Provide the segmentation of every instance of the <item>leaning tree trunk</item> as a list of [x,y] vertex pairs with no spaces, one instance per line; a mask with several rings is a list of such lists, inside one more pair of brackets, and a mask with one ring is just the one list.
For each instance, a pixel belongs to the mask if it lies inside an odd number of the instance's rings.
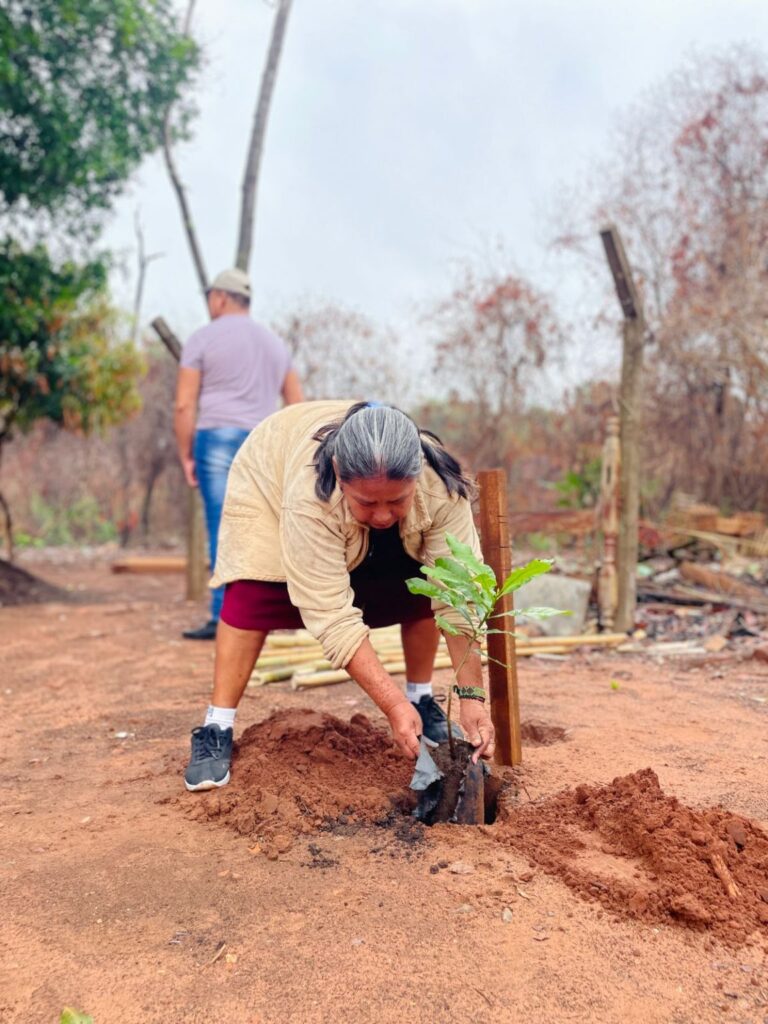
[[280,0],[275,16],[270,43],[254,117],[241,191],[242,195],[239,231],[235,261],[238,268],[247,271],[250,263],[253,240],[256,198],[262,153],[273,92],[292,0]]

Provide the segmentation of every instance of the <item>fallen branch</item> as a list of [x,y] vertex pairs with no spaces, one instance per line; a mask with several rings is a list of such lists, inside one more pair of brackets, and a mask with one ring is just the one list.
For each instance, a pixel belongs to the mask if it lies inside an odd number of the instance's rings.
[[692,562],[682,562],[679,568],[680,574],[683,579],[716,593],[736,597],[760,605],[768,604],[765,594],[755,585],[748,584],[727,573],[710,569],[702,565]]

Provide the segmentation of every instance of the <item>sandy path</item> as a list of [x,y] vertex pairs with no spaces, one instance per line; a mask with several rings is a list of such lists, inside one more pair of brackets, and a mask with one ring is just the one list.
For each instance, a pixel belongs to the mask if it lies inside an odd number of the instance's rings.
[[[41,570],[50,582],[84,588],[85,603],[0,609],[0,686],[5,739],[1,749],[0,838],[4,923],[0,943],[0,1020],[5,1024],[54,1023],[65,1004],[90,1012],[98,1024],[278,1024],[334,1021],[365,1024],[538,1020],[646,1024],[764,1023],[768,1021],[768,972],[764,940],[735,949],[673,924],[648,925],[617,918],[536,869],[530,879],[528,862],[477,830],[442,827],[426,831],[335,827],[303,836],[275,861],[249,851],[252,841],[217,823],[191,821],[179,796],[189,731],[207,700],[213,645],[182,643],[178,632],[200,614],[182,602],[178,578],[111,577],[98,565]],[[602,783],[644,767],[654,768],[665,791],[698,808],[715,804],[768,824],[768,666],[732,662],[688,669],[679,663],[595,655],[520,665],[524,717],[567,728],[567,741],[525,748],[524,791],[533,800],[581,783]],[[378,718],[353,683],[295,695],[284,683],[249,692],[238,717],[238,730],[288,707],[312,707],[346,719],[359,710]],[[429,869],[440,862],[469,864],[467,874]]]

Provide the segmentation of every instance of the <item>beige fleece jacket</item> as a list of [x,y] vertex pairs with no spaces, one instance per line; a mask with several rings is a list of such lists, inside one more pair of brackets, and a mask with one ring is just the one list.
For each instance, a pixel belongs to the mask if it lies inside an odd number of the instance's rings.
[[[326,656],[334,667],[346,666],[370,631],[354,605],[349,573],[362,562],[368,550],[369,528],[355,521],[338,486],[326,503],[316,498],[313,456],[318,443],[311,436],[322,426],[342,418],[352,401],[318,401],[291,405],[267,418],[251,432],[234,459],[230,470],[222,516],[212,588],[240,579],[287,582],[290,599],[300,612],[306,627],[320,642]],[[424,565],[433,565],[438,557],[451,555],[445,541],[445,532],[451,533],[481,554],[469,500],[449,495],[440,477],[426,464],[417,482],[413,505],[399,526],[405,551]],[[464,619],[436,600],[432,607],[460,630],[467,628]]]

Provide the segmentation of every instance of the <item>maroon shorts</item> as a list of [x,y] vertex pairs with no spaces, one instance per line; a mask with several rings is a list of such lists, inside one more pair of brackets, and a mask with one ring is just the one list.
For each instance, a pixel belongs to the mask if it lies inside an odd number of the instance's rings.
[[[304,625],[299,610],[291,603],[286,583],[249,580],[240,580],[227,584],[221,614],[222,621],[238,629],[265,631],[284,629],[302,629]],[[375,581],[367,580],[354,586],[354,604],[363,610],[363,621],[371,628],[376,628],[433,617],[430,600],[424,596],[411,594],[405,584],[405,577],[385,576]]]

